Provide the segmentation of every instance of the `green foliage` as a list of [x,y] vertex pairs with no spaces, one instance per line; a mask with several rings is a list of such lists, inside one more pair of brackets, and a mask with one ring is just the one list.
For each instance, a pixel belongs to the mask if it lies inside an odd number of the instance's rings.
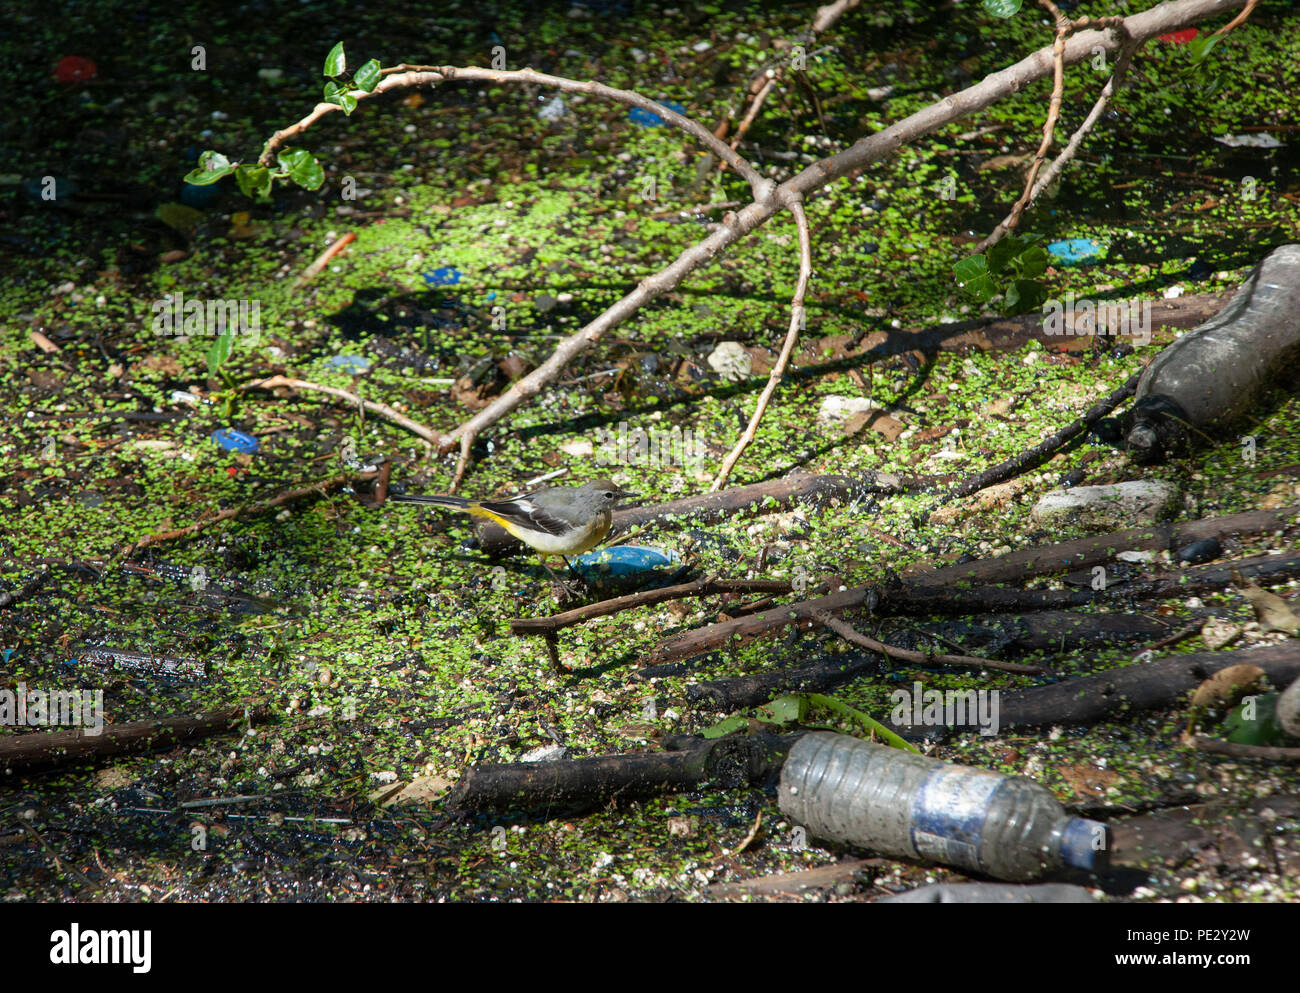
[[1223,723],[1227,733],[1227,740],[1233,743],[1260,746],[1283,746],[1292,744],[1276,716],[1276,706],[1280,693],[1269,693],[1246,699],[1229,713]]
[[1012,18],[1019,10],[1022,4],[1022,0],[983,0],[983,6],[990,15],[1002,19]]
[[1003,312],[1009,315],[1027,312],[1038,309],[1046,298],[1046,288],[1037,278],[1046,272],[1048,258],[1045,250],[1036,243],[1043,237],[1034,233],[1020,236],[1011,234],[1004,237],[990,248],[987,254],[979,253],[960,260],[952,269],[959,285],[983,304],[1000,292],[1003,296]]
[[747,728],[751,721],[778,726],[793,724],[803,724],[814,709],[827,711],[858,725],[865,731],[878,737],[889,746],[915,752],[915,748],[887,727],[864,713],[832,697],[821,694],[784,694],[755,709],[752,717],[733,715],[705,730],[702,735],[706,738],[717,738]]
[[[305,150],[286,148],[277,154],[278,171],[256,163],[234,163],[221,153],[209,149],[200,154],[198,166],[185,176],[185,182],[195,185],[212,185],[232,173],[243,195],[258,202],[268,202],[276,179],[287,179],[299,186],[314,191],[322,186],[325,178],[324,171],[317,159]],[[343,43],[339,42],[329,51],[324,66],[324,75],[331,78],[324,84],[323,101],[341,107],[349,116],[358,103],[357,93],[372,93],[381,80],[382,67],[378,60],[372,58],[360,66],[349,83],[338,81],[346,72],[346,60]]]

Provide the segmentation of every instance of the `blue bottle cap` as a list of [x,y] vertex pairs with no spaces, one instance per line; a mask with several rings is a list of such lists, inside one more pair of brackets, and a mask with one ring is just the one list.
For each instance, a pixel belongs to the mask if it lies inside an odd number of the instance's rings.
[[1066,824],[1061,837],[1060,852],[1063,863],[1074,868],[1092,871],[1102,867],[1110,847],[1110,836],[1108,827],[1104,823],[1082,818],[1070,818]]

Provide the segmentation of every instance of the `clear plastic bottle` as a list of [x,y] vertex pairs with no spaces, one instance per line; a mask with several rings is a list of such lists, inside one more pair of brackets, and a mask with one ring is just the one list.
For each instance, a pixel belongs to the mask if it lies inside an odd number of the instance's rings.
[[792,748],[781,772],[779,795],[780,809],[814,836],[869,848],[883,854],[936,861],[1013,882],[1036,879],[1064,866],[1090,870],[1101,868],[1108,845],[1107,828],[1099,822],[1069,816],[1046,788],[1031,780],[957,765],[828,731],[805,734]]

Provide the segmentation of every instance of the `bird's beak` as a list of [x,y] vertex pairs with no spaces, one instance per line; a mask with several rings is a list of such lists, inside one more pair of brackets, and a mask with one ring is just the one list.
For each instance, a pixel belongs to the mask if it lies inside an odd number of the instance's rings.
[[621,501],[626,499],[635,498],[639,496],[637,493],[630,491],[620,489],[615,491],[615,495],[617,500]]

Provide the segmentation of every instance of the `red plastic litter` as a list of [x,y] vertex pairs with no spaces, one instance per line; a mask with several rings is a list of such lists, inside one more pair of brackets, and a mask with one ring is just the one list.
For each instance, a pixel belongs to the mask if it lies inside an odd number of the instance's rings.
[[58,61],[54,74],[61,83],[73,83],[91,79],[97,75],[97,65],[90,59],[78,56],[65,56]]
[[1185,44],[1198,37],[1199,33],[1198,29],[1194,27],[1184,30],[1159,36],[1159,39],[1166,42],[1177,44]]

